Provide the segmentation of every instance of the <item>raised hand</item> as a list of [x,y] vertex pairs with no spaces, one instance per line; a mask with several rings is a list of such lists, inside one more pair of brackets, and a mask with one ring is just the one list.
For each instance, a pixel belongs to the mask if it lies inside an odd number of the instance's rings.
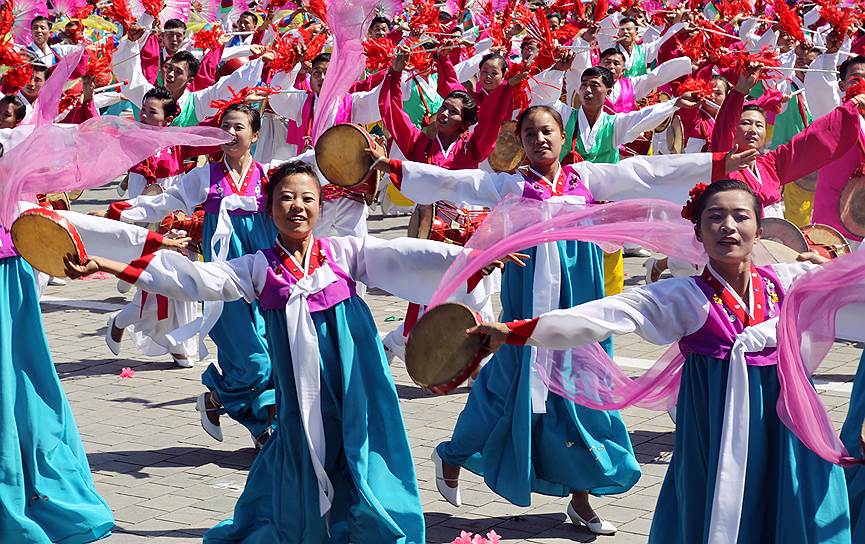
[[738,146],[734,145],[732,149],[727,154],[725,158],[725,172],[734,172],[751,165],[759,154],[759,150],[752,149],[738,152]]

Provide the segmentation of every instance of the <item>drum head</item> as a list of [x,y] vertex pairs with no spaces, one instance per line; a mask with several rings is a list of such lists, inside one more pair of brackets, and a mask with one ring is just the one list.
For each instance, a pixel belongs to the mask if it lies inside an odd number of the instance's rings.
[[431,234],[433,218],[435,214],[434,205],[417,205],[414,210],[410,218],[407,233],[409,237],[424,239],[429,239]]
[[752,262],[757,266],[766,266],[777,263],[791,263],[796,262],[800,253],[797,251],[779,242],[769,239],[760,239],[754,246],[752,253]]
[[465,330],[479,324],[476,315],[469,308],[460,304],[446,303],[428,310],[413,327],[406,346],[406,368],[413,381],[420,386],[437,394],[445,393],[455,388],[468,377],[480,361],[479,355],[482,349],[483,337],[478,335],[467,335]]
[[851,233],[859,237],[865,237],[865,177],[857,177],[848,181],[841,194],[839,202],[839,212],[841,224]]
[[502,124],[499,132],[494,149],[488,158],[489,163],[492,169],[497,172],[504,172],[513,173],[523,161],[525,157],[525,153],[516,130],[516,122],[512,121],[507,121]]
[[820,224],[812,224],[803,228],[802,232],[811,243],[820,246],[824,246],[831,249],[831,251],[836,257],[845,254],[850,253],[850,248],[844,236],[831,226]]
[[818,171],[816,171],[802,178],[795,180],[795,184],[801,188],[807,191],[811,192],[815,192],[817,183],[818,175]]
[[146,185],[142,191],[141,196],[157,196],[163,193],[165,191],[160,184],[156,183],[152,183],[147,185]]
[[70,231],[63,225],[65,221],[57,213],[32,213],[24,212],[13,224],[11,230],[12,239],[17,251],[31,266],[39,271],[54,277],[65,277],[65,267],[63,259],[67,254],[80,255],[79,250]]
[[684,129],[681,119],[678,115],[674,115],[671,119],[665,133],[668,149],[674,154],[681,154],[684,149]]
[[809,252],[809,247],[804,235],[793,223],[780,218],[764,218],[762,221],[762,231],[761,240],[768,240],[776,242],[786,246],[799,253]]
[[330,182],[340,186],[349,187],[362,182],[367,176],[373,163],[373,158],[364,150],[374,145],[372,139],[364,129],[355,125],[347,124],[338,124],[327,129],[319,138],[315,146],[315,152],[317,165],[323,176]]

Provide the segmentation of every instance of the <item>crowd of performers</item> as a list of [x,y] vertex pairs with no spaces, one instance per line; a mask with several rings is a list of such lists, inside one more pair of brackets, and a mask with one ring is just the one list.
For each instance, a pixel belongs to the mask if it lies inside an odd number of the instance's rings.
[[[515,505],[529,507],[534,493],[560,497],[572,523],[601,536],[617,532],[589,497],[627,493],[642,475],[621,413],[598,390],[555,389],[538,374],[539,359],[580,346],[601,345],[592,358],[610,360],[614,335],[635,332],[651,343],[677,345],[683,357],[674,376],[676,443],[654,514],[649,541],[655,543],[865,543],[865,477],[860,429],[865,418],[865,364],[860,364],[836,457],[819,448],[779,412],[790,384],[779,378],[775,328],[790,287],[836,266],[817,252],[801,253],[799,263],[756,266],[751,257],[766,218],[830,225],[856,250],[865,234],[865,12],[859,4],[732,0],[651,2],[475,0],[201,2],[163,1],[7,0],[0,8],[0,136],[2,173],[26,145],[36,166],[46,123],[82,136],[110,116],[133,119],[166,140],[129,166],[110,207],[87,215],[74,212],[76,193],[65,186],[21,199],[15,212],[52,207],[79,231],[90,259],[66,257],[66,275],[114,274],[120,291],[137,290],[131,303],[108,319],[105,342],[117,356],[125,333],[144,356],[169,356],[182,368],[207,360],[206,336],[217,346],[216,360],[207,363],[196,405],[204,431],[221,442],[223,415],[245,426],[258,452],[232,517],[206,532],[205,543],[424,543],[425,527],[415,469],[389,364],[405,355],[406,340],[448,268],[467,254],[463,246],[491,208],[514,197],[581,209],[654,199],[676,204],[693,227],[675,243],[703,245],[709,264],[656,256],[631,239],[622,250],[606,252],[592,240],[554,239],[503,257],[453,295],[480,313],[485,323],[473,329],[489,350],[450,438],[434,448],[436,484],[443,498],[459,508],[461,469],[481,475],[488,489]],[[46,278],[17,255],[6,216],[0,241],[0,541],[77,543],[104,539],[115,525],[110,507],[96,490],[68,401],[54,369],[37,302]],[[366,152],[378,174],[348,188],[322,179],[317,138],[328,126],[359,124],[372,135]],[[382,339],[364,298],[367,287],[379,288],[410,303],[404,324]],[[369,207],[413,215],[408,237],[385,241],[367,234]],[[624,290],[623,255],[645,257],[646,284]],[[94,172],[96,162],[130,160],[84,148],[66,168]],[[91,187],[114,180],[92,172]],[[807,378],[798,394],[814,394]]]

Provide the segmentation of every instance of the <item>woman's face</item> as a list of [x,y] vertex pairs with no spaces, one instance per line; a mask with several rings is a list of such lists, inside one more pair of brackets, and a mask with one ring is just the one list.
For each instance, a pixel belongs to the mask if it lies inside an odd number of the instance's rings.
[[284,241],[302,241],[310,236],[319,216],[321,206],[320,193],[321,189],[318,180],[306,174],[293,174],[282,179],[274,189],[271,210],[272,219]]
[[495,90],[502,82],[504,75],[504,70],[500,59],[490,59],[481,65],[479,73],[479,80],[482,87],[485,91],[489,93]]
[[754,201],[751,195],[741,190],[729,190],[712,195],[701,215],[697,238],[701,241],[710,260],[730,264],[739,263],[750,257],[754,244],[759,238],[761,234],[754,208]]
[[442,104],[437,113],[436,120],[436,129],[437,133],[447,136],[457,136],[461,134],[468,128],[465,124],[462,114],[463,106],[462,100],[452,97],[445,100]]
[[0,105],[0,128],[4,129],[9,128],[15,128],[18,122],[15,116],[15,108],[13,104],[6,104]]
[[764,115],[758,111],[743,111],[738,126],[737,125],[734,143],[738,146],[739,151],[754,149],[761,150],[765,143],[766,131],[766,120]]
[[564,131],[553,116],[547,112],[540,110],[532,113],[523,119],[520,134],[521,141],[529,163],[533,166],[547,166],[558,160],[564,143],[565,137]]
[[249,115],[240,111],[229,111],[222,117],[221,128],[236,138],[232,143],[224,144],[221,147],[226,155],[238,157],[246,154],[257,140],[259,135],[258,132],[254,132],[251,125]]

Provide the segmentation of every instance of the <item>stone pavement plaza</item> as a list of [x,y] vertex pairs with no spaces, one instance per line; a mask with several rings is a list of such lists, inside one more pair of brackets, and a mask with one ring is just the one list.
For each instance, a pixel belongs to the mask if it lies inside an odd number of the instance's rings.
[[[149,542],[179,543],[198,542],[206,529],[230,515],[244,485],[248,468],[255,455],[249,435],[242,426],[223,417],[224,443],[215,442],[201,429],[193,401],[204,390],[199,381],[204,362],[191,369],[177,368],[168,357],[149,358],[139,355],[131,342],[124,338],[120,358],[113,357],[103,340],[108,314],[132,298],[118,293],[113,279],[69,282],[65,287],[48,287],[42,302],[45,327],[59,376],[69,399],[88,454],[96,485],[115,513],[117,526],[108,544]],[[655,503],[674,442],[673,425],[667,414],[638,409],[623,411],[643,473],[637,485],[626,494],[592,499],[596,511],[620,527],[616,537],[597,537],[565,521],[567,499],[534,495],[531,508],[513,507],[485,487],[481,479],[463,470],[461,509],[450,506],[437,494],[430,454],[435,445],[449,437],[469,390],[464,387],[446,396],[431,396],[413,385],[399,360],[392,368],[415,461],[430,543],[449,543],[463,530],[484,533],[493,528],[508,543],[608,542],[617,544],[646,542]],[[838,427],[846,414],[851,384],[861,352],[861,345],[837,344],[814,380]],[[654,361],[664,350],[632,335],[616,338],[616,360],[634,373]],[[381,333],[395,328],[404,315],[405,303],[375,290],[366,297]],[[403,235],[407,217],[370,218],[370,233],[387,238]],[[115,195],[112,188],[87,192],[74,209],[82,211],[104,207]],[[627,285],[643,283],[642,259],[630,258],[626,260]],[[134,369],[135,377],[123,380],[118,376],[124,366]]]

